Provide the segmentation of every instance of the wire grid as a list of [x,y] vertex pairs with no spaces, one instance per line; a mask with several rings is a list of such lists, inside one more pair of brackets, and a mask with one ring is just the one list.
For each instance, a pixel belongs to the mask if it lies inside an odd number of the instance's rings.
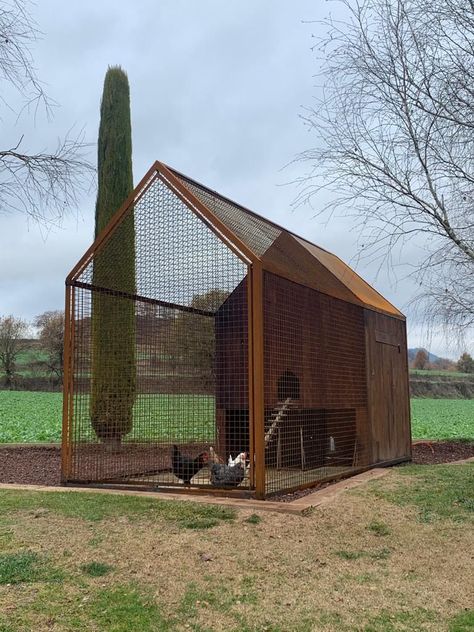
[[281,230],[270,222],[256,215],[244,208],[178,173],[174,172],[177,178],[240,239],[258,256],[262,256],[281,234]]
[[265,271],[264,279],[265,465],[266,490],[269,494],[335,477],[352,469],[368,465],[367,412],[367,390],[366,383],[364,317],[362,308],[328,296]]
[[[144,484],[156,487],[190,484],[209,486],[212,460],[228,461],[228,448],[249,448],[247,334],[248,314],[246,284],[247,266],[157,177],[146,192],[126,215],[100,251],[73,283],[73,396],[70,414],[71,469],[69,480],[93,482],[109,481]],[[245,412],[239,423],[232,426],[231,420],[236,391]],[[132,252],[135,272],[132,276],[122,260],[130,259]],[[233,481],[232,486],[246,487],[248,476],[241,481]],[[172,460],[173,445],[177,445],[178,457]]]

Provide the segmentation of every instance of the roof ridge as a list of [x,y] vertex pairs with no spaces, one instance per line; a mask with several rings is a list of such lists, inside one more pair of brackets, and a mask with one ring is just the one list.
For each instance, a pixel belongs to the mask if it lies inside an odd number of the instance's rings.
[[173,168],[168,165],[165,165],[168,169],[181,178],[199,187],[226,202],[230,203],[238,208],[254,217],[263,221],[275,228],[281,231],[284,231],[299,239],[301,239],[327,253],[332,255],[333,253],[321,246],[285,227],[262,215],[226,196],[213,189]]

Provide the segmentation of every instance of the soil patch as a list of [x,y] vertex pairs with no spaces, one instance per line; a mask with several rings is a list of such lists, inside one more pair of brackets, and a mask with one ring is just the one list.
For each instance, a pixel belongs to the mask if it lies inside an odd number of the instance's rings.
[[[60,448],[35,446],[0,447],[0,483],[6,483],[48,485],[56,486],[60,485]],[[463,459],[474,457],[474,442],[470,443],[454,441],[450,442],[422,441],[413,444],[413,464],[429,464],[446,463]],[[282,494],[272,497],[272,500],[290,502],[331,484],[327,483],[289,494]],[[169,449],[159,451],[159,459],[155,448],[153,452],[154,466],[157,470],[169,468]],[[135,446],[129,454],[130,463],[124,460],[124,454],[121,455],[122,467],[126,470],[131,470],[133,461],[138,460],[142,462],[143,454],[138,458],[138,450]],[[150,448],[146,452],[150,459],[149,468],[152,469]],[[196,455],[196,446],[188,452]],[[183,448],[184,454],[189,451]],[[88,455],[92,460],[92,452]],[[93,454],[96,459],[98,454]]]
[[414,443],[412,447],[412,462],[416,464],[435,464],[446,463],[474,457],[474,442],[446,441],[434,441],[423,440]]
[[47,485],[60,486],[60,449],[53,447],[36,447],[27,446],[23,447],[0,447],[0,483],[7,483]]

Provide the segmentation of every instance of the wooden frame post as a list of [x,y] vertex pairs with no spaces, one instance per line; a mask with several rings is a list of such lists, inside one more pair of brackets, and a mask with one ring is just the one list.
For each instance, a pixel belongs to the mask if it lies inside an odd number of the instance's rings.
[[65,482],[69,479],[71,474],[72,454],[72,441],[71,437],[72,417],[73,408],[72,403],[73,394],[72,381],[73,339],[74,313],[74,290],[70,285],[66,285],[65,308],[64,354],[63,357],[63,397],[62,420],[62,437],[61,460],[61,481]]
[[264,349],[263,326],[263,270],[260,262],[254,262],[251,268],[251,307],[252,319],[251,326],[252,346],[252,360],[248,366],[253,368],[251,377],[252,385],[252,422],[254,442],[255,464],[255,491],[257,499],[265,499],[265,472],[264,407]]

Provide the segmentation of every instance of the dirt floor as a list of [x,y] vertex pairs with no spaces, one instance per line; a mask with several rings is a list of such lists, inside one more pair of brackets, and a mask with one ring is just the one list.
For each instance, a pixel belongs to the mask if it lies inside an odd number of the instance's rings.
[[[34,484],[55,486],[60,485],[60,449],[53,447],[30,446],[18,447],[0,447],[0,483]],[[474,443],[458,442],[452,442],[420,441],[413,444],[413,462],[417,464],[428,464],[445,463],[468,458],[474,456]],[[304,491],[278,497],[280,501],[291,501],[309,492]]]

